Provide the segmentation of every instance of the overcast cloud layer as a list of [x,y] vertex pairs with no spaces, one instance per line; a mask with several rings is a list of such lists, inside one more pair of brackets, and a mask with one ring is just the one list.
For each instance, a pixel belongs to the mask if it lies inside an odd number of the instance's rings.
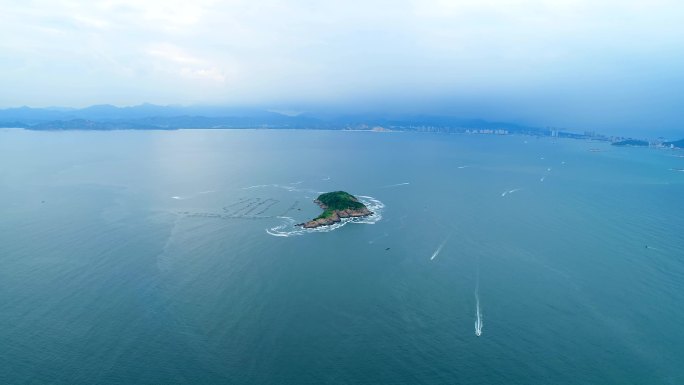
[[174,1],[2,1],[0,16],[0,107],[27,106],[81,106],[104,103],[131,105],[140,103],[250,105],[296,110],[322,108],[332,111],[435,113],[509,120],[530,124],[601,130],[630,129],[675,130],[682,127],[684,88],[684,4],[681,0],[619,1],[572,0],[336,1]]

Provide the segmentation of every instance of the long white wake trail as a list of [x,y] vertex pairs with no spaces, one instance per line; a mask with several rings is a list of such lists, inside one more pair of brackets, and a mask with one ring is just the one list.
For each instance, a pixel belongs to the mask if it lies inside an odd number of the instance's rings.
[[475,335],[479,337],[482,333],[483,324],[481,311],[480,309],[479,298],[476,292],[476,312],[475,331]]
[[476,301],[476,310],[475,331],[475,335],[479,337],[482,333],[483,324],[479,298],[479,262],[478,267],[476,281],[475,297]]
[[449,237],[447,235],[447,237],[439,246],[432,255],[430,259],[431,261],[435,259],[440,253],[442,249],[448,241]]
[[409,183],[411,182],[402,182],[404,183],[400,183],[388,185],[383,186],[380,188],[386,188],[402,186],[411,184]]

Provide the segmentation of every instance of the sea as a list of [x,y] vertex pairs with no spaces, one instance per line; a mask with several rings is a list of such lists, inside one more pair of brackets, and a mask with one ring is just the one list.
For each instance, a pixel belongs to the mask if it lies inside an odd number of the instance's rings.
[[[616,147],[604,142],[543,137],[401,132],[290,130],[54,131],[0,130],[0,384],[684,384],[684,154],[668,149]],[[313,201],[320,193],[340,190],[352,193],[371,208],[372,216],[309,231],[295,225],[317,216],[321,210]]]

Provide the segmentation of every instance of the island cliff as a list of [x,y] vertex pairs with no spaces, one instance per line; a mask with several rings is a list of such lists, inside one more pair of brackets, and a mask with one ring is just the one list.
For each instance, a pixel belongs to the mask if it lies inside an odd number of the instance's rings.
[[363,203],[359,202],[357,198],[347,192],[341,191],[327,193],[321,194],[314,202],[318,204],[324,211],[322,214],[310,221],[297,225],[306,228],[313,228],[331,225],[340,222],[341,218],[360,217],[368,216],[373,214]]

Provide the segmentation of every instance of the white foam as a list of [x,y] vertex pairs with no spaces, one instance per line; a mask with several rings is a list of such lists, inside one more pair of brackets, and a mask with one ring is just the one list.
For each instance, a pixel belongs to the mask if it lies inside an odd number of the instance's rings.
[[516,189],[508,190],[504,191],[501,195],[501,197],[504,197],[509,194],[512,194],[518,191],[522,190],[522,188],[514,188]]
[[255,185],[251,186],[241,188],[244,190],[245,190],[257,188],[260,188],[274,186],[272,185]]
[[482,333],[483,324],[482,315],[480,307],[479,294],[478,296],[477,290],[475,294],[476,300],[476,310],[475,331],[475,335],[479,337]]
[[261,188],[274,188],[283,189],[290,192],[314,192],[309,189],[302,189],[295,187],[299,185],[304,181],[300,181],[298,182],[293,182],[285,185],[277,184],[268,184],[256,185],[244,187],[241,189],[245,190]]
[[476,283],[475,293],[476,305],[476,310],[475,331],[475,335],[479,337],[482,333],[483,324],[479,298],[479,257],[477,262]]
[[409,185],[411,183],[409,182],[405,182],[401,183],[393,184],[390,185],[382,186],[382,188],[396,187],[405,185]]
[[432,255],[430,259],[431,261],[435,259],[441,252],[442,249],[448,241],[449,237],[445,238],[445,239],[439,246]]
[[459,166],[456,168],[460,169],[464,169],[470,167],[467,165],[462,165],[464,166]]
[[292,217],[277,217],[285,221],[277,226],[264,230],[270,235],[280,237],[284,237],[297,236],[312,233],[327,232],[335,230],[342,227],[348,223],[370,224],[374,224],[382,219],[382,212],[385,206],[381,201],[369,196],[357,196],[360,202],[364,204],[373,214],[365,217],[351,218],[341,218],[341,221],[332,225],[306,229],[302,227],[295,226],[296,222]]
[[180,200],[184,200],[193,198],[199,195],[202,195],[217,192],[214,190],[209,190],[205,191],[197,192],[197,193],[186,196],[172,196],[171,199]]

